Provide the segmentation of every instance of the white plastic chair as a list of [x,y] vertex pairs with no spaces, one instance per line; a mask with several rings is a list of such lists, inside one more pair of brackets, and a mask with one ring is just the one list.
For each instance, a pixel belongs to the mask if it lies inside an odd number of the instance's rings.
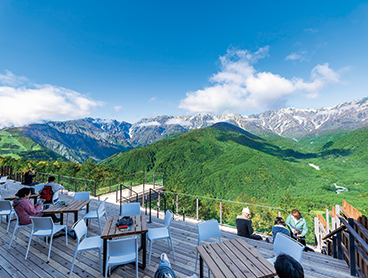
[[8,218],[8,222],[7,229],[6,233],[8,233],[10,224],[11,216],[13,213],[14,212],[12,206],[11,201],[1,200],[0,201],[0,213],[1,223],[3,219],[3,216],[7,216]]
[[[31,222],[30,224],[22,225],[19,224],[19,219],[17,214],[15,210],[14,209],[14,213],[16,217],[15,227],[14,227],[11,239],[9,244],[8,249],[10,249],[15,233],[16,233],[16,238],[18,238],[19,229],[32,226]],[[17,234],[16,232],[17,230]]]
[[[201,241],[206,240],[212,238],[218,238],[219,243],[221,239],[221,235],[218,223],[218,221],[213,219],[214,220],[210,220],[197,223],[198,237],[198,241],[197,246],[199,246],[201,242]],[[197,267],[198,257],[198,250],[196,253],[196,256],[195,271]],[[210,277],[210,271],[208,268],[208,277]]]
[[104,214],[107,221],[107,213],[105,207],[106,200],[109,198],[106,198],[105,200],[100,203],[96,211],[91,211],[84,215],[83,218],[84,219],[97,219],[98,221],[99,226],[100,234],[102,233],[100,217],[101,218]]
[[45,184],[38,184],[34,186],[34,190],[39,192],[39,194],[42,190]]
[[170,226],[173,219],[173,213],[169,210],[167,210],[166,213],[164,220],[165,227],[148,229],[147,235],[147,239],[150,241],[149,256],[148,265],[150,265],[151,256],[152,248],[152,242],[156,240],[167,239],[169,247],[171,243],[171,245],[174,261],[175,259],[175,255],[170,230]]
[[51,217],[30,217],[30,218],[32,222],[32,228],[25,257],[26,260],[27,258],[32,238],[32,236],[36,236],[37,238],[38,243],[39,241],[39,237],[45,237],[46,239],[46,244],[47,242],[47,237],[50,236],[50,240],[49,247],[48,257],[47,261],[49,261],[50,256],[53,237],[53,235],[60,231],[64,229],[65,231],[65,237],[66,245],[68,245],[67,236],[68,236],[67,231],[67,226],[65,225],[55,225],[53,222]]
[[[72,264],[71,266],[69,278],[71,277],[76,257],[78,252],[83,252],[88,250],[99,249],[99,260],[101,274],[102,272],[102,266],[101,261],[102,263],[101,254],[101,250],[103,246],[103,241],[100,236],[88,237],[87,239],[87,227],[84,220],[82,219],[77,222],[76,222],[72,228],[74,231],[77,238],[76,248],[75,251]],[[82,255],[82,253],[81,254],[80,258]]]
[[0,178],[0,195],[2,195],[2,188],[4,188],[5,190],[6,186],[7,176],[4,176]]
[[141,213],[140,208],[140,203],[125,203],[127,204],[122,204],[122,210],[120,216],[127,216],[136,215]]
[[59,202],[60,196],[61,191],[60,190],[56,190],[58,191],[55,191],[52,197],[52,202],[50,203],[46,203],[43,205],[43,209],[47,209],[49,206],[54,205]]
[[292,238],[291,237],[281,233],[277,233],[275,241],[273,246],[274,250],[274,257],[267,259],[269,262],[273,264],[276,260],[277,256],[282,253],[285,254],[289,255],[299,262],[300,264],[302,260],[303,251],[305,247],[305,246]]
[[[76,192],[73,198],[73,201],[80,200],[90,200],[90,192],[88,191],[85,191],[81,192]],[[66,223],[68,223],[69,214],[67,214]],[[86,206],[81,209],[82,210],[86,210]]]
[[[138,239],[137,235],[132,237],[115,240],[107,240],[107,254],[106,259],[105,278],[107,277],[107,271],[109,266],[114,265],[127,264],[125,263],[135,262],[136,266],[136,277],[138,277]],[[110,275],[110,270],[109,273]]]

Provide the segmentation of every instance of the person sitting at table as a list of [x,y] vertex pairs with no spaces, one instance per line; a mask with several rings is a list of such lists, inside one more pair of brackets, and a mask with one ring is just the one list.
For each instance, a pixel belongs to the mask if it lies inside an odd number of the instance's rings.
[[34,169],[28,169],[30,170],[26,171],[24,178],[24,185],[34,186],[35,185],[40,183],[37,182],[33,182],[33,178],[35,177],[35,173]]
[[297,261],[292,257],[286,254],[280,254],[277,258],[274,264],[275,269],[277,274],[279,278],[304,278],[304,272],[303,268],[299,262]]
[[55,183],[55,178],[54,176],[50,176],[48,179],[48,183],[44,185],[47,186],[45,185],[51,186],[54,193],[59,190],[64,189],[64,186],[61,185],[57,183]]
[[65,188],[61,185],[57,183],[55,183],[55,178],[54,176],[50,176],[48,179],[48,183],[43,185],[42,189],[40,190],[40,194],[42,199],[45,199],[45,203],[51,203],[52,201],[52,197],[55,192],[61,189],[63,189]]
[[272,229],[273,240],[273,244],[274,243],[277,233],[279,233],[279,232],[284,234],[290,236],[290,232],[286,226],[286,224],[283,218],[281,217],[276,217],[275,222],[275,224]]
[[302,243],[305,247],[306,243],[305,237],[308,231],[308,228],[306,220],[302,217],[300,212],[296,209],[291,210],[291,214],[287,217],[286,221],[286,225],[290,228],[292,237],[301,243]]
[[[19,219],[19,225],[25,225],[30,224],[32,223],[30,217],[42,217],[44,216],[41,210],[42,208],[43,202],[37,203],[39,204],[33,205],[32,203],[29,199],[31,195],[31,188],[22,188],[15,194],[18,198],[13,203],[13,207],[17,214]],[[54,215],[45,215],[47,216],[51,216],[52,217],[54,222],[58,222],[61,220]]]
[[237,216],[236,220],[237,232],[238,235],[241,236],[257,240],[262,240],[262,237],[259,235],[253,234],[254,231],[252,227],[252,222],[249,218],[250,212],[249,207],[247,207],[242,210],[242,214]]

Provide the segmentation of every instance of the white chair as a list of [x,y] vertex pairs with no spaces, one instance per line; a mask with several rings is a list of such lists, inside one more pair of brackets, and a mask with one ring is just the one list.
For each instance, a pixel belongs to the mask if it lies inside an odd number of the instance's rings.
[[46,203],[43,205],[43,209],[47,209],[49,206],[54,205],[59,202],[60,196],[61,191],[60,190],[56,190],[58,191],[55,191],[52,197],[52,199],[51,203]]
[[[218,223],[218,221],[213,219],[214,220],[210,220],[197,223],[198,237],[198,241],[197,246],[199,246],[202,240],[203,241],[212,238],[218,238],[218,243],[221,239],[221,235]],[[198,250],[196,253],[196,256],[195,271],[197,267],[198,257]],[[210,277],[210,271],[208,268],[208,277]]]
[[14,227],[11,239],[9,244],[8,249],[10,249],[15,233],[16,233],[16,238],[18,238],[19,229],[32,226],[31,222],[30,224],[22,225],[19,224],[19,219],[17,214],[15,210],[14,209],[14,213],[16,217],[15,227]]
[[42,190],[45,184],[37,184],[34,186],[34,190],[39,192],[39,194]]
[[305,246],[292,238],[291,237],[281,233],[277,233],[275,241],[273,246],[274,250],[274,257],[267,259],[269,262],[273,264],[276,260],[277,256],[282,253],[285,254],[289,255],[299,262],[300,264],[302,260],[303,251],[305,247]]
[[105,278],[107,277],[107,270],[110,265],[117,265],[124,264],[132,262],[135,262],[136,266],[136,277],[138,277],[138,239],[137,235],[132,237],[115,240],[107,240],[107,254],[106,259]]
[[[76,192],[73,198],[73,201],[80,200],[90,200],[90,192],[86,191],[82,191],[84,192]],[[66,223],[68,223],[69,214],[67,214]],[[86,210],[86,206],[81,209],[82,210]]]
[[5,190],[6,186],[7,176],[4,176],[0,178],[0,195],[2,195],[2,188],[4,188]]
[[170,226],[173,219],[173,213],[169,210],[167,210],[166,213],[164,220],[165,227],[148,229],[147,235],[147,239],[150,241],[149,256],[148,265],[150,265],[151,256],[152,248],[152,242],[156,240],[167,239],[169,247],[171,243],[171,245],[174,261],[175,259],[175,255],[170,230]]
[[140,208],[140,203],[125,203],[127,204],[122,204],[122,208],[120,216],[127,216],[136,215],[141,213]]
[[32,222],[32,228],[25,257],[26,260],[27,258],[32,238],[32,236],[36,236],[37,238],[38,243],[39,241],[39,237],[45,237],[46,239],[46,244],[47,242],[47,237],[51,236],[50,237],[49,248],[48,257],[47,261],[49,261],[50,256],[53,237],[53,235],[60,231],[64,229],[65,231],[65,237],[66,245],[68,245],[67,236],[68,238],[67,230],[67,226],[65,225],[55,225],[53,222],[51,217],[30,217],[30,218]]
[[[84,220],[82,219],[75,223],[72,228],[74,231],[77,238],[76,248],[75,251],[72,264],[71,266],[69,278],[71,277],[73,269],[77,254],[79,252],[87,251],[88,250],[99,249],[99,258],[100,270],[102,274],[102,266],[101,261],[102,263],[101,254],[101,250],[103,246],[103,241],[100,236],[88,237],[87,239],[87,227]],[[82,257],[82,252],[81,255]]]
[[13,214],[13,210],[11,201],[1,200],[0,201],[0,213],[1,223],[3,219],[3,216],[7,216],[8,218],[8,222],[7,229],[6,233],[8,233],[10,224],[11,216]]
[[99,226],[100,234],[102,233],[100,217],[101,218],[104,214],[107,221],[107,213],[105,207],[106,200],[109,198],[106,198],[105,200],[100,203],[96,211],[91,211],[84,215],[83,218],[84,219],[97,219],[98,221]]

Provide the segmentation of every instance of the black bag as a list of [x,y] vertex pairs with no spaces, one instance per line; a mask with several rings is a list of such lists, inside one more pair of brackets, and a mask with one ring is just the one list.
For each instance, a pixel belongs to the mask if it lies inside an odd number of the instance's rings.
[[125,225],[132,225],[133,223],[133,219],[130,217],[126,216],[124,217],[123,217],[119,220],[117,221],[116,225],[117,227]]

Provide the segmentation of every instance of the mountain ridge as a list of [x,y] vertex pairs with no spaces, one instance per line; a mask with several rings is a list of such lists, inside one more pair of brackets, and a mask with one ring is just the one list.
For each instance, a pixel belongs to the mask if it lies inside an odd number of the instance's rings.
[[[133,124],[124,121],[110,120],[95,118],[86,118],[60,122],[54,121],[32,124],[17,128],[19,135],[30,139],[41,146],[54,152],[72,161],[79,162],[84,162],[90,157],[99,162],[115,153],[150,144],[174,134],[207,127],[220,122],[226,122],[260,137],[280,136],[298,141],[306,137],[312,138],[336,130],[354,130],[368,125],[368,97],[363,99],[342,103],[331,107],[316,109],[283,108],[245,116],[233,113],[218,115],[207,113],[201,113],[189,116],[170,116],[166,115],[149,118],[144,118]],[[2,130],[12,130],[12,128],[6,128]]]

